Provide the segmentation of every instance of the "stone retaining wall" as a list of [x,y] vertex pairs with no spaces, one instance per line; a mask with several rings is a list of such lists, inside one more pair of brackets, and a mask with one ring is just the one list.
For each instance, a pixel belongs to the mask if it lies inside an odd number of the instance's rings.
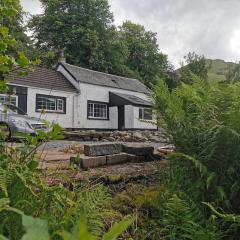
[[164,143],[168,142],[168,140],[163,130],[159,128],[159,130],[152,131],[148,130],[120,131],[98,131],[92,130],[70,131],[63,131],[63,136],[64,134],[65,139],[69,140],[88,141],[94,141],[99,142],[97,141],[108,142],[149,142]]

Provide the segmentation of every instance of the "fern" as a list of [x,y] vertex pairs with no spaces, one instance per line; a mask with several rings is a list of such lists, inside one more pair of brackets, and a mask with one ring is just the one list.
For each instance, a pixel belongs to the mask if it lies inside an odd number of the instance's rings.
[[[201,202],[212,202],[217,206],[227,212],[232,212],[238,216],[240,212],[240,200],[239,196],[240,192],[240,165],[239,161],[240,157],[240,96],[240,83],[230,84],[204,83],[197,79],[189,85],[182,84],[170,93],[162,81],[156,88],[155,94],[156,106],[158,113],[165,122],[166,131],[170,136],[178,152],[183,153],[170,156],[171,162],[170,171],[170,180],[168,183],[170,189],[176,192],[179,190],[186,192],[188,196],[195,201],[197,205],[201,205]],[[220,227],[229,234],[228,229],[229,225],[221,221],[222,225]],[[205,211],[210,215],[210,210],[206,207]],[[232,239],[237,239],[235,234]],[[236,232],[240,233],[240,227]]]
[[184,200],[180,198],[175,194],[168,198],[163,206],[163,213],[162,222],[164,226],[163,230],[166,234],[166,239],[170,239],[193,240],[215,240],[220,239],[220,234],[216,230],[214,225],[203,225],[204,216],[198,208],[192,201],[188,200]]
[[109,194],[106,190],[106,188],[101,185],[89,186],[84,185],[80,185],[79,193],[78,198],[78,205],[82,207],[79,208],[79,212],[78,214],[80,215],[82,210],[86,215],[88,222],[89,230],[96,235],[100,235],[103,233],[104,227],[104,218],[108,215],[110,210],[108,210],[106,206],[110,201],[110,199],[111,199]]

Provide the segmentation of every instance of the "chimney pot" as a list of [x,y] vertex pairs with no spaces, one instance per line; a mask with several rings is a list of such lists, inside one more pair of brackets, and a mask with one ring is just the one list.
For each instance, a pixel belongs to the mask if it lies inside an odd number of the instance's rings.
[[59,62],[61,62],[66,63],[65,52],[64,54],[64,50],[63,48],[60,52],[60,57]]

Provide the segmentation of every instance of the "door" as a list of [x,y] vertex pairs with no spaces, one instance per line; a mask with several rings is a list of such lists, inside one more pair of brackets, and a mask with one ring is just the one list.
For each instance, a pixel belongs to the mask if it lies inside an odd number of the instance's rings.
[[120,130],[124,130],[125,128],[125,115],[124,106],[118,106],[118,129]]

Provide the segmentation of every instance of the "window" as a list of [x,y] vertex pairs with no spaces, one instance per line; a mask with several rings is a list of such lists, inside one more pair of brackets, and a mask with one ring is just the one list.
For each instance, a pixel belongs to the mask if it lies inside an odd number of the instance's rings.
[[12,105],[17,106],[18,102],[18,97],[13,95],[0,94],[0,103],[5,104],[10,104]]
[[96,102],[88,101],[88,118],[91,119],[104,119],[104,120],[108,119],[108,104],[106,103]]
[[139,119],[144,120],[151,120],[153,119],[152,114],[153,116],[152,109],[148,108],[139,108]]
[[37,93],[36,98],[36,111],[40,111],[44,110],[47,112],[53,112],[62,113],[66,113],[66,98],[53,96],[43,95],[38,95]]

